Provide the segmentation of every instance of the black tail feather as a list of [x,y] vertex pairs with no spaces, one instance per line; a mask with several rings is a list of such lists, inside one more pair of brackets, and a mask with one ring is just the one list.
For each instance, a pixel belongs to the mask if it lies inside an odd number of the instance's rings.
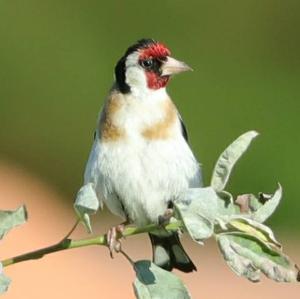
[[190,272],[198,270],[187,254],[182,246],[177,233],[174,233],[168,236],[158,236],[153,234],[149,234],[150,239],[152,244],[153,256],[153,262],[162,268],[166,270],[170,271],[175,268],[184,272]]

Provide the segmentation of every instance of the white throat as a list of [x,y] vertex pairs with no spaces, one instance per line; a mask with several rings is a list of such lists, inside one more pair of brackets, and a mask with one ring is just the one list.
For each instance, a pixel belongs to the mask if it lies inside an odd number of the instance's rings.
[[[141,88],[133,87],[132,86],[131,91],[128,95],[128,97],[133,98],[139,101],[144,102],[149,102],[153,103],[168,99],[169,97],[166,91],[166,88],[162,88],[155,90],[149,89],[148,87],[146,88]],[[127,94],[124,96],[127,97]]]

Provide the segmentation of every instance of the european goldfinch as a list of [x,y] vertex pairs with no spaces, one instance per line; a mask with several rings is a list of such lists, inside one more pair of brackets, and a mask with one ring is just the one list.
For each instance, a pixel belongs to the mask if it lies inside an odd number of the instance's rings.
[[[84,183],[93,185],[100,205],[105,204],[111,212],[123,218],[126,222],[141,226],[151,223],[158,223],[159,217],[163,215],[168,208],[172,207],[172,203],[184,190],[201,186],[201,172],[200,167],[189,146],[187,132],[182,120],[173,102],[166,91],[166,87],[172,75],[191,70],[186,64],[175,59],[170,56],[170,50],[163,44],[152,39],[143,39],[128,48],[125,54],[118,62],[115,68],[115,81],[110,91],[98,120],[94,141],[84,176]],[[150,234],[153,250],[153,261],[158,265],[167,270],[176,268],[186,273],[197,269],[186,253],[180,243],[177,233],[171,234],[162,229],[162,233]],[[111,251],[113,251],[115,230],[111,230],[108,236]]]

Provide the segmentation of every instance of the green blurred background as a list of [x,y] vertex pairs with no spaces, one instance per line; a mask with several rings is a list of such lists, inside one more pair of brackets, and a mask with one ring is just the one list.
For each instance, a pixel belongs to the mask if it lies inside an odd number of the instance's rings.
[[236,194],[262,191],[267,193],[275,190],[278,180],[284,186],[284,200],[271,221],[273,228],[290,232],[300,232],[298,218],[300,207],[298,176],[300,165],[299,155],[300,149],[299,119],[300,109],[300,1],[285,0],[213,1],[105,1],[9,0],[0,3],[0,159],[15,162],[47,181],[69,199],[65,203],[70,206],[82,180],[82,175],[92,142],[92,138],[98,112],[112,83],[114,65],[130,44],[143,37],[151,37],[164,42],[172,49],[173,56],[190,64],[196,71],[175,77],[169,87],[169,92],[176,103],[188,128],[192,147],[203,166],[205,182],[208,183],[214,163],[223,149],[240,134],[251,129],[257,129],[261,134],[235,170],[228,189]]

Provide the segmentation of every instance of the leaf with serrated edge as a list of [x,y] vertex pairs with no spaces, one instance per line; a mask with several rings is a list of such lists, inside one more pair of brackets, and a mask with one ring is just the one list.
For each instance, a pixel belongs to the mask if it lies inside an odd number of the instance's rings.
[[205,188],[192,188],[188,190],[180,197],[174,202],[175,208],[178,214],[178,218],[182,219],[183,222],[187,231],[194,241],[202,244],[202,241],[210,237],[213,233],[214,221],[218,210],[217,207],[217,195],[214,190],[210,186]]
[[162,269],[151,262],[146,260],[134,262],[134,266],[136,273],[137,277],[134,283],[134,287],[135,293],[137,299],[159,299],[163,298],[174,299],[191,299],[188,291],[183,283],[177,276],[170,272]]
[[247,149],[254,138],[258,136],[258,133],[255,131],[250,131],[245,133],[239,137],[225,149],[226,150],[222,153],[217,162],[214,169],[211,181],[211,186],[218,192],[222,191],[225,187],[228,180],[231,172],[235,164]]
[[1,211],[0,209],[0,239],[2,239],[5,234],[10,230],[15,227],[24,223],[27,221],[27,214],[26,207],[24,206],[20,206],[19,208],[13,211]]
[[6,277],[2,271],[2,265],[0,262],[0,294],[1,294],[7,291],[8,288],[11,281],[7,276]]
[[250,235],[236,235],[228,233],[226,234],[222,234],[217,236],[219,247],[225,259],[234,272],[249,279],[251,281],[259,281],[259,272],[261,271],[269,278],[279,282],[290,282],[299,281],[300,277],[298,268],[288,257],[278,250],[272,250],[263,242]]
[[98,210],[100,205],[94,187],[92,183],[89,183],[83,186],[82,186],[78,193],[74,204],[74,208],[77,214],[82,222],[85,226],[87,228],[88,232],[92,232],[92,230],[89,216],[96,213]]

